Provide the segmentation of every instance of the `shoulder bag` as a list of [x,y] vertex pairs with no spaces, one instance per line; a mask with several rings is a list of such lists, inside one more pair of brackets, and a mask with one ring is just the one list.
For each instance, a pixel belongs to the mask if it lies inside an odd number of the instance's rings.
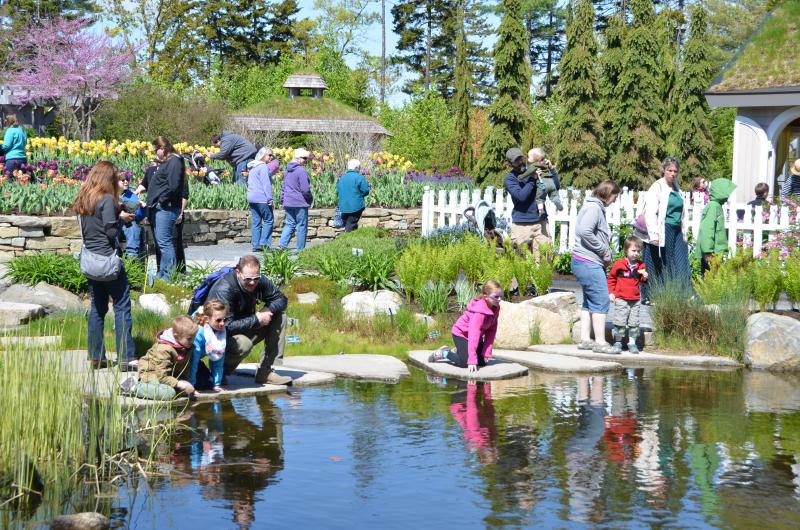
[[116,280],[118,278],[123,266],[123,260],[117,255],[116,246],[111,256],[105,256],[88,250],[83,239],[81,216],[78,215],[79,228],[81,232],[82,243],[79,260],[81,273],[89,279],[104,282]]

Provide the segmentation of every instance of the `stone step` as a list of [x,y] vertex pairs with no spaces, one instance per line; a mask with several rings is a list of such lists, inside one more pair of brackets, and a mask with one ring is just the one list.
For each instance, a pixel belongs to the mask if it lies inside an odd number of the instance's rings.
[[300,356],[284,357],[281,368],[332,373],[339,377],[362,380],[381,382],[397,383],[401,377],[409,376],[409,370],[405,363],[394,357],[385,355],[365,354],[344,354],[340,355]]
[[539,351],[528,351],[506,350],[493,350],[494,357],[504,360],[518,363],[540,371],[567,373],[586,373],[609,372],[617,371],[622,369],[622,365],[617,362],[583,359],[567,355],[561,355],[554,353],[546,353]]
[[726,357],[706,355],[685,355],[653,353],[644,351],[637,354],[631,354],[624,350],[621,354],[604,354],[591,351],[578,349],[576,344],[570,345],[541,345],[529,346],[528,351],[567,356],[589,360],[608,361],[630,365],[649,365],[669,367],[682,367],[735,368],[743,366],[734,360]]
[[465,368],[461,368],[446,362],[429,363],[427,359],[433,350],[417,350],[408,352],[408,358],[410,363],[432,373],[447,377],[465,380],[486,381],[509,379],[526,376],[528,372],[527,368],[519,364],[498,359],[491,359],[486,366],[480,368],[475,372],[470,372]]

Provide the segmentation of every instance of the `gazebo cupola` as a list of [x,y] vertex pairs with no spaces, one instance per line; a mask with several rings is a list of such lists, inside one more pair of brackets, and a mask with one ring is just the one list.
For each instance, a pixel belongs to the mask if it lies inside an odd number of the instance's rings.
[[312,98],[322,98],[324,92],[328,87],[322,77],[316,74],[294,74],[289,76],[283,86],[284,88],[288,89],[288,97],[292,99],[301,95],[303,90],[310,90]]

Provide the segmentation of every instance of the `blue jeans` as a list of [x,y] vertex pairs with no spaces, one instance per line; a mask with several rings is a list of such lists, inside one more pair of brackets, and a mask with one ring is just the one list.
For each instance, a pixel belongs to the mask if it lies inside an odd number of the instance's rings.
[[604,269],[601,265],[572,258],[572,270],[583,291],[583,301],[582,308],[592,313],[607,314],[610,306],[607,278]]
[[236,184],[246,185],[246,179],[242,173],[247,170],[247,164],[253,160],[252,159],[248,160],[242,161],[236,165],[235,170],[233,182]]
[[251,238],[252,248],[254,251],[270,247],[274,221],[272,208],[269,204],[261,203],[249,203],[252,217],[252,234]]
[[175,232],[176,222],[179,212],[179,207],[165,207],[158,205],[150,209],[149,215],[156,245],[160,253],[159,270],[158,268],[157,278],[162,279],[168,279],[172,270],[176,268]]
[[142,227],[138,222],[134,220],[129,225],[125,225],[125,223],[120,223],[126,242],[125,251],[125,255],[131,257],[139,257],[142,253],[141,243],[142,235]]
[[88,280],[91,303],[88,322],[88,347],[89,355],[92,360],[103,360],[106,356],[106,350],[104,344],[104,322],[105,316],[108,311],[109,298],[113,300],[117,354],[119,362],[127,362],[136,359],[135,347],[132,335],[132,324],[130,290],[126,272],[124,267],[116,280],[105,282]]
[[302,207],[285,207],[285,220],[284,225],[280,239],[279,246],[282,249],[287,248],[292,236],[296,230],[297,242],[296,247],[299,252],[305,248],[307,235],[308,221],[308,208]]

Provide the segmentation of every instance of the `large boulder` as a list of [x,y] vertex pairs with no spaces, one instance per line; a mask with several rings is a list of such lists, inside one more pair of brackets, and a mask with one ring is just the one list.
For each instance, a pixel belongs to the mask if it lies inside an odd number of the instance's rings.
[[517,350],[526,349],[534,341],[540,344],[558,344],[570,339],[571,329],[573,321],[569,313],[563,314],[536,305],[534,298],[520,303],[514,303],[502,301],[495,344],[499,348]]
[[159,293],[153,293],[151,294],[144,294],[139,297],[139,304],[142,308],[167,317],[171,312],[171,307],[163,294]]
[[0,301],[0,327],[15,327],[40,317],[44,315],[44,309],[41,305],[25,303],[9,302]]
[[386,290],[381,290],[377,291],[365,291],[352,293],[342,298],[341,302],[345,316],[352,317],[371,317],[377,314],[396,314],[403,304],[403,300],[397,293]]
[[95,512],[84,512],[75,514],[59,516],[51,520],[49,525],[52,530],[102,530],[109,529],[111,524],[110,520],[102,514]]
[[527,302],[534,306],[543,308],[558,313],[573,322],[579,320],[580,307],[577,303],[577,299],[575,293],[571,291],[559,291],[549,293],[545,295],[534,297]]
[[781,371],[787,370],[800,370],[800,321],[789,317],[764,312],[752,314],[748,319],[746,326],[746,342],[744,356],[744,363],[751,368]]
[[76,295],[62,288],[44,282],[40,282],[32,288],[28,285],[18,284],[11,285],[0,294],[0,302],[9,302],[40,305],[44,308],[45,313],[50,314],[68,311],[82,312],[85,310],[81,299]]

